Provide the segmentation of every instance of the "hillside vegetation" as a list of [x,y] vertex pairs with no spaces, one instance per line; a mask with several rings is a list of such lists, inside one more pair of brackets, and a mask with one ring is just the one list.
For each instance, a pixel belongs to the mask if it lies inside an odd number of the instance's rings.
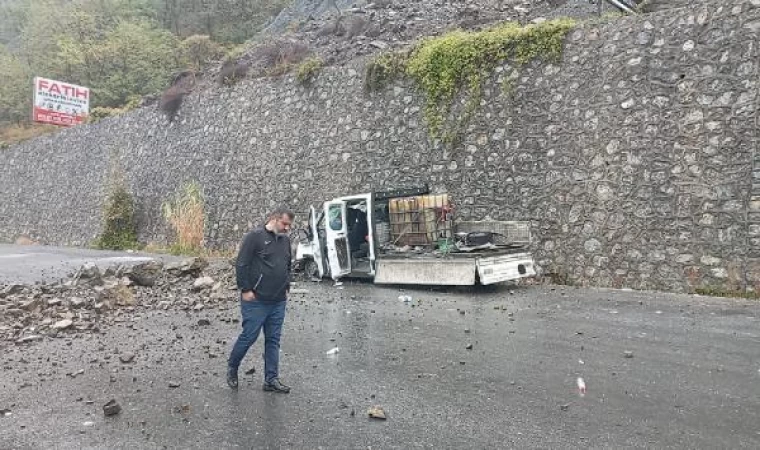
[[103,108],[100,113],[138,104],[142,96],[158,93],[167,87],[174,74],[187,69],[196,70],[211,60],[217,59],[233,46],[244,42],[263,28],[286,4],[285,0],[0,0],[0,96],[0,136],[28,136],[28,132],[8,132],[8,128],[27,129],[31,110],[33,76],[43,76],[90,87],[92,91],[91,109]]

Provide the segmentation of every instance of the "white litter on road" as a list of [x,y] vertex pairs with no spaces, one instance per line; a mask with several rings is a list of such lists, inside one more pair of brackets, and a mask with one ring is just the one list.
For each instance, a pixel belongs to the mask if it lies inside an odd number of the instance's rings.
[[579,392],[580,396],[585,396],[586,392],[586,387],[585,383],[583,379],[579,377],[577,380],[577,385]]

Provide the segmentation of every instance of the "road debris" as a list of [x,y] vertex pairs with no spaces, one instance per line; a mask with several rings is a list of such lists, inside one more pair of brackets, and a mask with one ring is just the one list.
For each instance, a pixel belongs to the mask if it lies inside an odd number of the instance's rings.
[[634,353],[631,351],[624,351],[624,357],[629,359],[634,357]]
[[83,369],[79,369],[78,371],[71,373],[69,373],[66,375],[72,378],[76,378],[76,377],[85,373],[85,370]]
[[371,406],[368,411],[368,415],[370,418],[382,420],[386,420],[387,418],[386,414],[384,410],[384,409],[379,406]]
[[104,416],[114,416],[120,414],[122,409],[121,407],[114,398],[107,403],[103,406]]
[[173,408],[173,412],[179,414],[186,414],[190,413],[191,409],[192,409],[190,405],[178,405]]
[[340,349],[339,347],[336,347],[332,349],[327,351],[326,354],[329,356],[336,355],[339,353]]
[[580,396],[585,396],[586,392],[586,386],[585,382],[582,377],[581,379],[580,376],[577,380],[577,385]]

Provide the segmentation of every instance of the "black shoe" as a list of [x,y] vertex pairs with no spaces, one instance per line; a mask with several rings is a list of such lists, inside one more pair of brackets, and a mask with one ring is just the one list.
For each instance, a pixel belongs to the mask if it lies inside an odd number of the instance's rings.
[[275,379],[270,382],[265,382],[263,386],[263,391],[282,393],[286,393],[286,394],[290,392],[290,387],[283,384],[277,379]]
[[227,379],[227,384],[233,389],[237,389],[238,387],[238,372],[237,370],[230,367],[228,367],[227,376],[226,381]]

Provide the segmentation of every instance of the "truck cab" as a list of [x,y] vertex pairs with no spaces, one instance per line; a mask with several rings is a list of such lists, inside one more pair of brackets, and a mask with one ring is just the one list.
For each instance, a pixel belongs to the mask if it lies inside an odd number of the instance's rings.
[[316,278],[330,277],[336,280],[345,276],[360,277],[375,276],[375,236],[373,222],[374,217],[372,212],[373,194],[361,194],[337,198],[326,202],[318,210],[311,206],[307,228],[301,232],[295,259],[307,275]]

